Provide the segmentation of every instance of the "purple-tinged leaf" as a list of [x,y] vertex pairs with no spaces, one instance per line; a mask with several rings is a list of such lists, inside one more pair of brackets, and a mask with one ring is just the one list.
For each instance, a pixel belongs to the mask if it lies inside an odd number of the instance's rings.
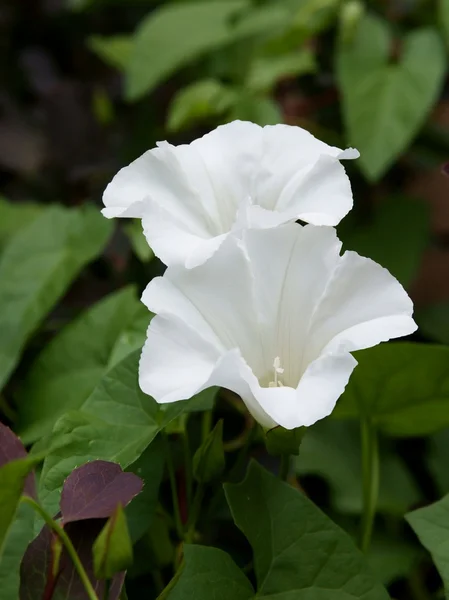
[[109,518],[113,513],[119,503],[124,507],[141,491],[143,484],[141,479],[133,473],[124,472],[118,464],[106,461],[97,460],[83,465],[74,470],[65,481],[62,492],[60,505],[62,517],[64,524],[79,520]]
[[[0,424],[0,467],[14,460],[24,458],[28,456],[25,448],[19,438],[14,434],[10,428],[1,423]],[[31,497],[36,498],[36,486],[34,473],[29,473],[26,480],[23,493]]]
[[[53,533],[46,525],[39,535],[29,546],[22,560],[21,571],[20,600],[35,600],[44,597],[44,591],[53,590],[51,600],[89,600],[84,587],[65,548],[62,552],[59,565],[59,571],[56,577],[52,577],[52,549]],[[98,580],[94,577],[93,568],[92,545],[106,522],[102,519],[92,519],[87,521],[68,524],[65,528],[76,550],[94,588],[99,598],[103,597],[104,582]],[[113,577],[109,600],[118,600],[124,581],[125,573],[123,572]]]

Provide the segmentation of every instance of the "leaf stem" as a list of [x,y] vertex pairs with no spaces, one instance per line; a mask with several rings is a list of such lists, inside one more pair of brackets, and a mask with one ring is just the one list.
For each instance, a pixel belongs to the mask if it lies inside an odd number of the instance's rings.
[[175,470],[169,443],[168,435],[164,433],[163,437],[165,446],[165,455],[169,476],[171,491],[175,523],[177,534],[180,540],[182,540],[184,536],[183,526],[182,523],[179,505],[177,488]]
[[195,531],[195,527],[201,512],[202,501],[204,496],[204,485],[200,482],[197,486],[190,513],[188,523],[187,533],[184,540],[188,543],[192,542]]
[[99,600],[97,595],[83,566],[75,549],[70,539],[64,530],[39,504],[29,496],[22,496],[21,501],[29,505],[43,518],[45,522],[50,528],[59,538],[64,545],[70,557],[84,587],[89,600]]
[[362,478],[363,494],[363,511],[361,524],[360,547],[363,552],[367,552],[370,545],[377,504],[379,487],[379,456],[377,431],[371,422],[367,418],[362,418],[361,423]]
[[184,423],[184,428],[182,434],[183,447],[185,470],[185,480],[186,486],[187,506],[189,510],[191,505],[192,499],[193,479],[192,468],[192,459],[190,446],[188,433],[187,428],[187,417]]

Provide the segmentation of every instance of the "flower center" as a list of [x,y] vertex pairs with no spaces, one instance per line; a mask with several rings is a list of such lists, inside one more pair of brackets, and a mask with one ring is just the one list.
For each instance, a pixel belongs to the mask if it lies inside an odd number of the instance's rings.
[[278,375],[284,373],[284,369],[282,368],[281,367],[280,357],[276,357],[274,360],[273,364],[274,374],[274,380],[269,382],[268,387],[283,387],[284,385],[280,379],[279,379]]

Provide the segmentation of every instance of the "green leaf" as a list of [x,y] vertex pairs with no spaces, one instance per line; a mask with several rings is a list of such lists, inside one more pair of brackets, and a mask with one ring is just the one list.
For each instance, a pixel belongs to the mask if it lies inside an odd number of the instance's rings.
[[124,225],[124,230],[130,241],[133,251],[140,261],[147,263],[151,261],[154,257],[154,253],[148,243],[143,233],[141,220],[133,219],[128,219],[128,222]]
[[250,37],[267,35],[272,36],[279,33],[289,25],[290,21],[290,11],[281,5],[266,4],[258,6],[251,6],[237,19],[233,28],[233,38],[237,40]]
[[258,585],[258,597],[274,595],[278,598],[345,598],[369,600],[388,600],[388,595],[384,588],[375,581],[363,556],[348,535],[327,517],[304,495],[267,472],[256,463],[251,462],[245,481],[238,485],[225,484],[225,493],[235,522],[249,540],[253,549],[255,569]]
[[367,14],[360,22],[352,44],[341,43],[337,50],[337,74],[342,93],[343,113],[350,144],[355,146],[362,154],[358,162],[367,178],[373,181],[377,181],[407,147],[419,130],[436,100],[443,84],[446,67],[446,58],[443,45],[436,31],[428,27],[413,31],[404,38],[400,60],[396,63],[391,63],[390,58],[392,40],[388,25],[384,20]]
[[[210,0],[206,2],[193,2],[163,6],[153,11],[141,23],[134,37],[134,43],[129,64],[127,70],[126,95],[129,100],[136,100],[153,89],[176,70],[186,65],[206,52],[219,47],[231,39],[232,30],[230,19],[236,12],[248,5],[247,0]],[[186,23],[190,24],[186,35]]]
[[[341,514],[361,514],[363,509],[362,485],[360,429],[359,423],[345,422],[325,419],[308,428],[301,445],[299,457],[295,461],[297,475],[318,475],[324,478],[330,488],[332,506]],[[398,455],[389,448],[387,444],[380,443],[380,479],[377,512],[402,517],[406,511],[421,500],[419,491],[413,479]]]
[[204,483],[209,483],[219,478],[224,470],[225,464],[225,459],[223,443],[223,422],[221,419],[209,434],[195,453],[193,460],[193,473],[197,481]]
[[26,457],[28,458],[17,459],[7,463],[0,467],[0,559],[1,559],[5,546],[7,535],[14,520],[23,490],[26,478],[38,462],[41,462],[42,457]]
[[426,435],[449,426],[449,348],[435,345],[401,342],[378,345],[373,348],[355,353],[358,362],[344,393],[338,402],[333,414],[334,418],[352,418],[357,419],[362,415],[368,418],[386,434],[394,436],[415,436]]
[[109,37],[94,35],[87,40],[87,45],[92,52],[93,52],[107,64],[112,67],[120,71],[125,71],[129,63],[133,46],[133,40],[131,36],[123,35],[109,36]]
[[243,91],[236,101],[232,111],[229,120],[239,119],[252,121],[262,126],[282,123],[283,119],[281,111],[276,102],[270,98],[266,98],[252,95]]
[[427,307],[419,310],[415,313],[415,317],[421,331],[425,336],[437,342],[449,345],[449,303],[445,302]]
[[438,0],[438,14],[440,23],[447,45],[449,44],[449,0]]
[[160,431],[175,418],[185,411],[196,409],[205,403],[205,398],[209,403],[211,395],[205,396],[198,395],[191,400],[161,406],[141,391],[138,382],[138,365],[140,350],[131,354],[108,372],[78,412],[72,412],[65,415],[57,421],[52,434],[48,454],[44,463],[40,480],[40,497],[48,512],[53,514],[57,511],[60,490],[64,481],[74,468],[89,461],[98,459],[116,462],[124,469],[136,461]]
[[366,6],[359,0],[349,0],[340,6],[339,22],[339,34],[341,38],[341,42],[344,44],[352,43],[357,30],[358,25],[366,10]]
[[291,430],[287,430],[279,426],[267,431],[265,435],[265,441],[268,453],[275,456],[290,455],[298,455],[300,450],[301,443],[307,431],[307,427],[299,427]]
[[66,412],[79,409],[95,388],[107,371],[123,358],[143,345],[151,313],[137,300],[135,289],[128,287],[109,296],[99,302],[66,327],[45,347],[32,366],[26,378],[18,398],[18,431],[26,445],[50,433],[57,419]]
[[112,230],[112,224],[95,209],[69,210],[58,207],[53,207],[46,210],[26,227],[20,230],[5,247],[0,259],[0,329],[2,333],[0,337],[0,387],[4,384],[17,363],[28,338],[33,333],[85,264],[92,260],[101,252]]
[[248,75],[247,84],[248,88],[256,92],[270,92],[279,80],[283,78],[303,75],[316,72],[316,63],[314,55],[310,49],[305,48],[287,53],[271,56],[261,56],[252,61],[250,71]]
[[6,242],[10,240],[18,231],[31,223],[42,211],[42,206],[36,203],[26,202],[28,203],[12,203],[0,196],[0,249],[2,249]]
[[184,548],[185,565],[179,579],[174,588],[168,595],[168,600],[190,600],[194,598],[212,598],[216,600],[248,600],[255,597],[253,588],[248,580],[228,554],[216,548],[186,544]]
[[435,434],[429,439],[428,465],[431,473],[434,479],[438,489],[441,495],[445,494],[449,492],[449,471],[448,467],[449,445],[449,429],[446,429]]
[[447,599],[449,596],[449,529],[448,525],[449,521],[449,495],[447,495],[439,501],[427,507],[421,508],[405,515],[407,520],[426,549],[430,552],[444,583]]
[[159,435],[146,449],[142,454],[134,463],[127,467],[127,471],[136,474],[143,480],[144,484],[142,491],[132,500],[125,510],[129,531],[133,543],[140,539],[148,530],[152,524],[154,519],[158,501],[159,489],[162,478],[164,465],[164,454],[161,441]]
[[421,264],[422,258],[430,236],[430,217],[428,207],[424,202],[405,197],[393,197],[376,205],[372,217],[368,223],[356,222],[354,218],[346,219],[339,228],[339,234],[346,247],[372,259],[386,268],[405,286],[409,285],[415,277]]
[[167,126],[169,131],[175,132],[191,126],[208,118],[220,116],[230,109],[234,102],[236,97],[235,91],[231,88],[214,79],[206,79],[195,82],[179,91],[175,96],[169,110]]
[[389,586],[395,580],[408,577],[417,567],[421,554],[420,549],[408,542],[388,537],[375,537],[372,541],[368,554],[368,561],[372,571],[380,581]]
[[3,555],[0,561],[0,588],[2,592],[2,600],[17,600],[19,596],[20,578],[20,566],[21,562],[29,543],[33,540],[35,523],[35,514],[32,508],[25,504],[20,504],[17,511],[6,538]]
[[92,548],[94,569],[95,576],[99,579],[111,579],[117,573],[124,571],[132,564],[133,558],[132,545],[123,508],[119,504],[114,513],[108,520],[95,541]]

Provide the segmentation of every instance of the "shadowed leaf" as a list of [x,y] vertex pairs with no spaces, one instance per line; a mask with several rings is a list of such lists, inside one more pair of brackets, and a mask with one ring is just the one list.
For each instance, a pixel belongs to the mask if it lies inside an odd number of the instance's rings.
[[[20,600],[35,600],[43,597],[52,558],[52,532],[46,525],[39,535],[29,546],[22,560],[21,569]],[[104,582],[95,579],[93,569],[92,545],[105,524],[103,519],[92,519],[76,523],[70,523],[64,528],[75,548],[99,598],[103,598]],[[60,561],[60,570],[56,581],[52,600],[88,600],[84,587],[75,570],[72,562],[65,549],[63,549]],[[125,573],[120,573],[113,578],[109,600],[118,600],[124,580]]]
[[119,465],[111,462],[97,460],[81,466],[73,471],[65,481],[61,496],[60,508],[64,524],[71,522],[89,519],[108,518],[113,515],[118,504],[125,506],[142,490],[142,481],[136,474],[123,472]]

